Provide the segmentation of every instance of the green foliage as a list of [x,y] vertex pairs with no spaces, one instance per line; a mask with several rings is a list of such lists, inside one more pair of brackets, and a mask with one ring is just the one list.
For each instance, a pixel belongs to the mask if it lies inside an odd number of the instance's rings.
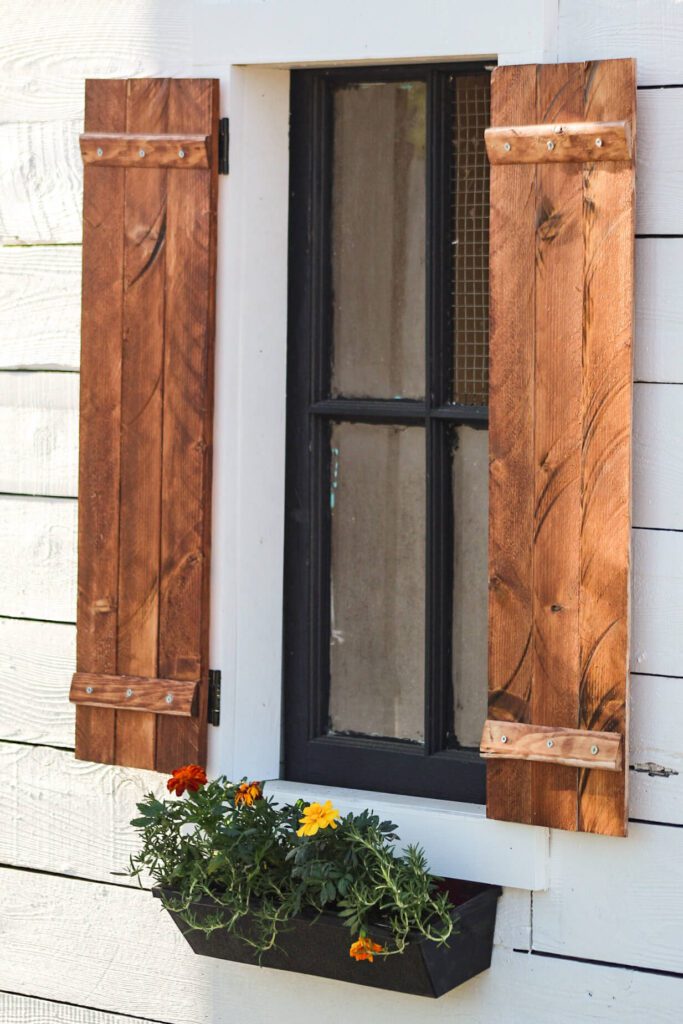
[[[396,852],[396,826],[367,810],[338,819],[336,828],[321,828],[314,836],[296,836],[305,803],[277,806],[272,798],[258,798],[250,805],[234,802],[239,785],[220,777],[185,797],[160,801],[150,794],[138,807],[141,815],[131,822],[141,833],[142,847],[131,860],[130,874],[137,876],[146,870],[157,885],[173,892],[163,897],[164,906],[178,914],[187,925],[207,933],[225,928],[253,947],[255,956],[273,947],[287,922],[304,910],[337,912],[355,935],[367,935],[381,924],[389,929],[380,956],[401,953],[411,938],[422,936],[439,943],[446,943],[455,928],[451,905],[427,871],[424,853],[419,847],[409,846],[403,855]],[[215,911],[200,921],[193,905],[206,896],[214,901]]]

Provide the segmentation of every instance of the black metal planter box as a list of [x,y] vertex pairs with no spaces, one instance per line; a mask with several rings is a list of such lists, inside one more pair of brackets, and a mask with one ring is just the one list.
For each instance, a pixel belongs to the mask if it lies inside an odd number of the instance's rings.
[[[445,879],[443,884],[456,908],[455,914],[459,919],[456,932],[444,947],[420,938],[410,943],[403,954],[375,958],[374,962],[356,961],[349,956],[349,947],[353,938],[341,919],[332,913],[296,918],[278,938],[278,948],[267,952],[261,958],[261,966],[291,971],[421,996],[438,997],[490,967],[497,902],[501,889],[497,886]],[[226,931],[215,931],[208,938],[200,931],[191,929],[172,911],[171,916],[195,952],[201,955],[251,964],[259,962],[251,948]],[[213,911],[215,905],[208,898],[193,904],[193,911],[199,919]],[[371,929],[372,938],[381,944],[386,930],[380,925]],[[154,889],[154,896],[161,897],[163,890]]]

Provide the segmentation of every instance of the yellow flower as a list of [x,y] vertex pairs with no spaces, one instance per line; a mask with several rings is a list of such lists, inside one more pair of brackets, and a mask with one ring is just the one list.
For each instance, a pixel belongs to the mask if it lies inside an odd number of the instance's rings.
[[263,796],[261,783],[257,782],[244,782],[238,786],[234,796],[235,807],[243,803],[249,806],[253,805],[255,801]]
[[332,806],[331,800],[327,800],[323,805],[315,802],[304,808],[303,815],[299,820],[302,827],[296,831],[298,836],[312,836],[316,834],[319,829],[323,829],[329,826],[333,829],[337,828],[336,819],[340,816],[338,810]]
[[383,946],[374,942],[368,937],[363,934],[361,934],[356,942],[351,945],[349,952],[350,957],[358,961],[366,960],[372,963],[374,960],[374,953],[383,951]]

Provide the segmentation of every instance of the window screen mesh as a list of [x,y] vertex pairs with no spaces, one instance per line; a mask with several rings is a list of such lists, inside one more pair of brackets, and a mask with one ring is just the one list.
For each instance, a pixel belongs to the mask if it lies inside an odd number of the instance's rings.
[[454,229],[453,292],[454,369],[452,398],[454,402],[471,405],[486,405],[488,401],[488,300],[489,166],[485,151],[484,132],[490,122],[490,79],[488,73],[454,78],[453,94],[453,207]]

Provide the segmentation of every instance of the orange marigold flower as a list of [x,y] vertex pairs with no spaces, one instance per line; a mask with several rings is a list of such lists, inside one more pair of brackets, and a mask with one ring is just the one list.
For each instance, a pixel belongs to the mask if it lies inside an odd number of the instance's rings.
[[383,946],[374,942],[367,936],[361,934],[356,942],[352,944],[349,951],[349,955],[357,961],[362,961],[366,960],[372,963],[374,960],[374,953],[382,952]]
[[339,811],[333,807],[331,801],[329,800],[322,804],[315,802],[304,808],[303,815],[298,821],[302,827],[296,831],[297,836],[313,836],[321,829],[329,827],[335,830],[337,826],[336,820],[339,816]]
[[173,771],[171,777],[167,782],[167,789],[171,792],[175,792],[176,796],[180,797],[186,789],[192,792],[196,792],[200,787],[206,784],[208,780],[204,769],[195,764],[189,764]]
[[238,786],[234,798],[235,806],[242,804],[252,806],[256,800],[261,799],[263,795],[262,783],[254,781],[252,782],[244,782]]

